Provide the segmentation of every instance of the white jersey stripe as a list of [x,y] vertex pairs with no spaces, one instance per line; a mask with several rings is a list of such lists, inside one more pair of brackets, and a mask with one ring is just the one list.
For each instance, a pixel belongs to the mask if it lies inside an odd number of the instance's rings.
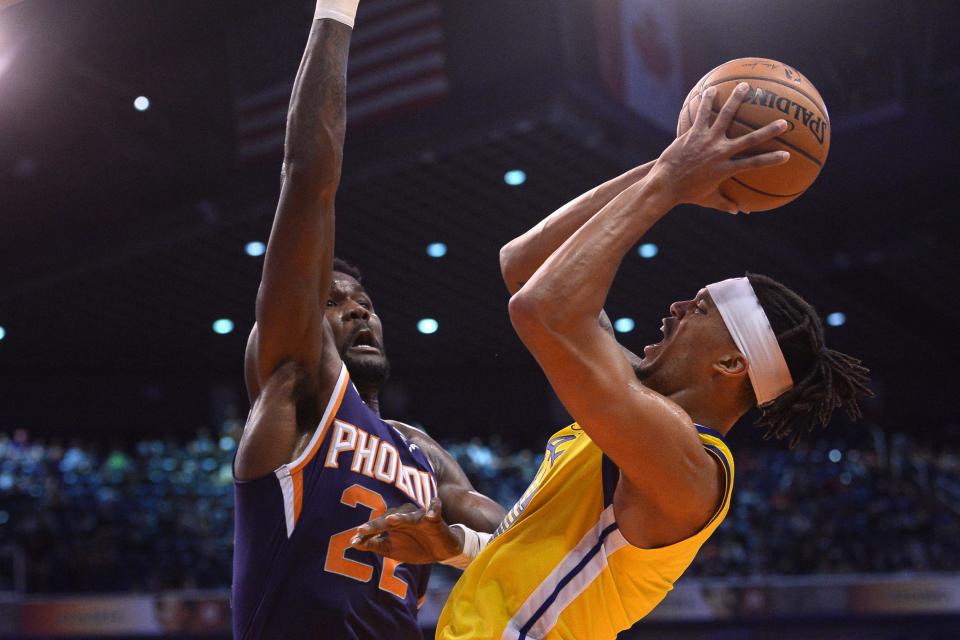
[[291,537],[295,524],[294,501],[294,494],[293,481],[288,467],[285,464],[274,471],[278,479],[282,493],[284,505],[284,511],[287,537]]
[[342,363],[340,374],[321,419],[310,441],[303,451],[296,459],[277,468],[274,472],[279,482],[283,498],[287,538],[292,535],[296,523],[295,502],[295,492],[292,472],[311,455],[326,430],[325,428],[331,421],[343,388],[347,382],[348,378],[346,366]]
[[[628,544],[616,525],[612,504],[604,510],[596,523],[533,592],[515,614],[501,636],[501,640],[522,640],[526,638],[542,638],[555,626],[563,610],[578,597],[607,566],[607,557]],[[603,534],[613,525],[613,530]]]

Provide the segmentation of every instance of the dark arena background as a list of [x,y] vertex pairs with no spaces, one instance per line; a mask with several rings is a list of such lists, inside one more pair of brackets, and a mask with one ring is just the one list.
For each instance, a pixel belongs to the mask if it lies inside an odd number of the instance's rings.
[[[659,322],[671,301],[689,297],[706,283],[756,270],[784,280],[808,298],[826,320],[830,346],[862,357],[873,373],[874,397],[856,425],[838,415],[828,429],[793,450],[741,424],[729,437],[739,470],[731,514],[663,604],[622,638],[917,640],[960,637],[960,419],[957,410],[960,307],[956,192],[960,175],[960,3],[863,0],[361,0],[350,63],[345,161],[337,209],[337,254],[360,266],[383,321],[394,374],[382,393],[382,414],[422,426],[453,453],[479,489],[509,507],[540,464],[544,439],[569,418],[510,326],[498,264],[498,248],[571,198],[626,169],[654,158],[672,140],[677,114],[689,87],[708,70],[732,58],[758,55],[790,63],[816,84],[831,112],[832,149],[820,178],[804,196],[780,210],[745,217],[685,206],[665,218],[624,261],[607,306],[624,344],[636,351],[659,338]],[[0,3],[0,335],[0,637],[230,637],[229,593],[233,536],[231,461],[247,410],[242,361],[279,184],[286,107],[314,9],[312,1],[27,0]],[[458,572],[444,567],[435,571],[420,623],[430,631]]]

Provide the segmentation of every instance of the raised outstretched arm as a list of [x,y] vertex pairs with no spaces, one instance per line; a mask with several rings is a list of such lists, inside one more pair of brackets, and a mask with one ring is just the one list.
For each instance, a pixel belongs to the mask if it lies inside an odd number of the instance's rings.
[[[511,295],[516,293],[536,271],[567,239],[620,193],[646,176],[654,164],[654,160],[632,169],[592,189],[566,204],[542,220],[532,228],[502,247],[500,253],[500,267],[505,284]],[[600,311],[599,325],[613,336],[613,327],[605,311]],[[622,353],[635,369],[639,365],[640,357],[621,345]]]
[[[340,181],[345,123],[345,78],[351,27],[332,19],[315,19],[294,84],[288,113],[281,193],[268,243],[256,305],[256,324],[247,345],[246,365],[248,393],[255,408],[262,389],[280,368],[319,395],[333,386],[339,362],[324,362],[338,358],[334,349],[324,349],[325,331],[320,292],[329,290],[334,246],[334,197]],[[236,471],[239,478],[257,477],[290,460],[290,443],[297,434],[288,432],[293,421],[278,421],[278,425],[253,420],[256,428],[246,430],[237,454]]]
[[739,156],[782,131],[782,121],[736,139],[728,139],[725,132],[745,93],[742,86],[725,104],[714,125],[709,124],[713,95],[707,94],[691,130],[668,147],[643,179],[624,189],[578,229],[542,265],[510,301],[510,316],[516,331],[544,371],[565,407],[597,444],[620,468],[631,495],[641,495],[644,502],[692,528],[702,524],[715,508],[719,488],[715,462],[702,448],[690,417],[677,404],[640,384],[613,338],[596,323],[622,258],[647,230],[679,202],[719,202],[719,182],[742,170],[786,162],[785,154],[769,153],[744,158]]
[[500,268],[506,286],[511,295],[516,293],[554,252],[574,233],[613,199],[627,188],[646,176],[654,164],[654,160],[632,169],[590,190],[559,208],[532,228],[500,249]]
[[315,364],[323,350],[319,348],[323,313],[319,292],[328,290],[331,276],[334,241],[334,197],[340,180],[345,124],[345,73],[351,29],[340,22],[324,18],[314,22],[294,85],[288,115],[281,195],[268,244],[256,308],[258,335],[256,351],[258,379],[262,384],[282,362],[291,361]]

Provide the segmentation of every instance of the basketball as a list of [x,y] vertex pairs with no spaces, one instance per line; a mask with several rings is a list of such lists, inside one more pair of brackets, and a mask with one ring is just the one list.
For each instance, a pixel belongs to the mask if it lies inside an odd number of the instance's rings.
[[730,137],[738,137],[782,118],[788,123],[788,129],[781,135],[755,149],[756,153],[784,149],[792,155],[786,164],[742,172],[721,183],[721,193],[747,211],[769,210],[783,205],[802,195],[817,178],[828,155],[830,143],[830,124],[826,107],[818,91],[808,79],[794,68],[777,61],[763,58],[741,58],[724,63],[706,74],[688,94],[680,111],[677,128],[678,137],[686,132],[692,125],[703,91],[714,86],[718,92],[712,112],[717,113],[739,83],[748,82],[750,91],[738,110],[728,132]]

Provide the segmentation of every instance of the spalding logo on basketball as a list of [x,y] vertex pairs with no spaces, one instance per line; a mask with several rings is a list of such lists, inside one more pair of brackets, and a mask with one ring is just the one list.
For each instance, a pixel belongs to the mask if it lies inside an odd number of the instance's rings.
[[762,58],[742,58],[722,64],[705,75],[694,87],[685,100],[678,119],[677,136],[684,134],[692,124],[703,91],[714,86],[718,92],[713,109],[715,115],[740,81],[750,84],[750,92],[738,110],[728,132],[730,137],[738,137],[783,117],[788,123],[787,131],[756,149],[756,153],[783,149],[791,153],[790,161],[782,165],[743,172],[721,184],[721,192],[745,210],[758,211],[776,208],[799,197],[817,178],[828,155],[830,143],[830,122],[826,107],[819,93],[809,80],[794,68],[774,60]]

